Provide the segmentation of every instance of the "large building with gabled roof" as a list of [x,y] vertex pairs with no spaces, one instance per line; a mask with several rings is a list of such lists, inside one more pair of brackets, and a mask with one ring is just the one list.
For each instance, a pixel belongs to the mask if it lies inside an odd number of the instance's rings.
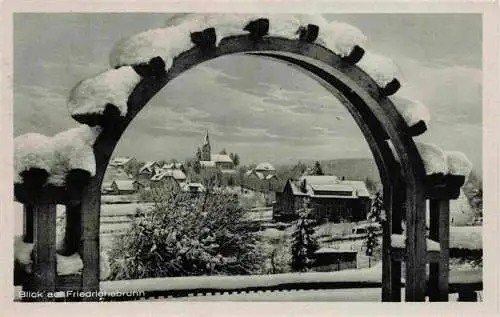
[[285,185],[283,191],[276,193],[276,201],[273,210],[273,216],[276,220],[283,221],[296,219],[300,210],[304,208],[304,202],[309,201],[313,209],[312,216],[318,221],[323,222],[327,221],[332,222],[352,222],[366,220],[370,204],[370,194],[363,181],[342,180],[334,176],[320,175],[322,176],[303,176],[297,180],[288,180]]

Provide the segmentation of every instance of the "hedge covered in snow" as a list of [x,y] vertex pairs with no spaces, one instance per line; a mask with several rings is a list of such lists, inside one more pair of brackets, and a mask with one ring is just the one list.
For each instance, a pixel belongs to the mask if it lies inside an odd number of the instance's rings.
[[108,104],[112,104],[118,109],[121,116],[127,115],[127,105],[128,99],[133,90],[141,80],[141,78],[132,67],[128,66],[116,69],[112,69],[101,73],[93,77],[81,81],[71,92],[68,104],[69,113],[73,116],[77,115],[96,114],[103,114],[105,109]]
[[89,172],[91,176],[95,175],[96,168],[93,150],[93,145],[101,130],[101,127],[90,127],[82,124],[81,126],[64,131],[50,138],[40,134],[30,133],[19,136],[14,139],[14,179],[16,183],[22,183],[22,174],[27,171],[34,168],[44,170],[49,174],[48,183],[53,185],[60,186],[64,185],[66,177],[69,171],[76,169],[84,170]]

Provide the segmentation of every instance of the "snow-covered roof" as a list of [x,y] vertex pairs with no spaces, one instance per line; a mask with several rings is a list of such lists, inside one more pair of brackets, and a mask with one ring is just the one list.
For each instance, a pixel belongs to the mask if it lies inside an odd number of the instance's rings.
[[217,163],[233,163],[233,161],[230,157],[229,155],[225,154],[211,154],[210,157],[211,157],[211,161],[213,161]]
[[336,253],[352,253],[356,254],[357,252],[358,251],[342,249],[337,249],[325,247],[321,247],[323,248],[320,248],[316,251],[313,253],[318,254]]
[[184,191],[188,191],[205,192],[206,190],[206,189],[204,185],[200,183],[184,183],[181,187],[182,190]]
[[117,158],[113,158],[108,165],[117,167],[119,166],[123,166],[130,162],[133,158],[134,157],[115,157]]
[[276,171],[276,170],[270,163],[264,162],[265,163],[261,163],[254,169],[257,171]]
[[165,169],[178,169],[182,168],[183,164],[181,163],[166,163],[160,168]]
[[115,69],[111,69],[95,76],[81,81],[71,92],[68,104],[68,109],[72,116],[76,115],[95,114],[102,114],[108,104],[114,105],[119,111],[121,116],[125,116],[127,112],[127,105],[128,99],[133,90],[140,81],[141,78],[132,67],[126,66]]
[[370,194],[367,188],[365,183],[362,181],[346,180],[342,180],[341,183],[344,184],[352,186],[356,190],[357,196],[364,197],[370,197]]
[[233,169],[221,169],[221,171],[220,169],[221,173],[226,174],[235,174],[237,171]]
[[176,180],[181,181],[185,180],[187,178],[183,171],[181,170],[176,170],[168,169],[166,170],[161,170],[152,177],[151,180],[156,181],[163,179],[165,177],[172,177]]
[[340,56],[348,56],[355,45],[363,46],[366,40],[366,36],[356,28],[348,24],[334,21],[329,21],[321,15],[305,15],[301,14],[291,15],[278,14],[274,15],[236,14],[188,14],[171,25],[165,28],[148,30],[118,42],[113,49],[110,55],[111,66],[134,65],[148,62],[153,58],[159,56],[164,60],[167,70],[171,67],[173,59],[194,46],[190,38],[190,33],[203,30],[210,27],[214,27],[217,34],[217,46],[221,39],[228,36],[248,34],[243,29],[248,22],[264,17],[270,19],[269,35],[283,37],[291,39],[297,39],[299,35],[299,27],[314,24],[319,26],[319,33],[316,42],[327,47]]
[[[296,182],[290,180],[289,182],[294,195],[305,195],[311,197],[334,198],[354,199],[360,197],[369,197],[369,193],[364,182],[360,181],[340,180],[335,176],[330,176],[325,175],[321,176],[303,176]],[[305,193],[301,189],[301,184],[305,179]],[[345,195],[348,191],[351,195]]]
[[305,175],[300,178],[300,182],[301,181],[305,179],[307,184],[321,185],[324,184],[333,184],[338,182],[338,177],[334,176],[326,175],[317,176],[319,175]]
[[154,166],[157,164],[156,161],[148,161],[140,168],[139,173],[147,172],[148,173],[153,173],[154,171]]
[[203,167],[216,167],[216,163],[213,161],[200,161],[200,165]]
[[90,127],[86,125],[80,125],[80,126],[61,132],[50,138],[40,134],[30,133],[16,137],[14,140],[14,180],[18,183],[22,181],[20,177],[21,173],[32,168],[37,168],[45,170],[49,174],[48,183],[59,186],[64,184],[67,173],[74,169],[81,169],[89,172],[91,176],[95,175],[95,159],[93,149],[93,144],[101,131],[101,127]]
[[134,187],[135,180],[116,180],[113,182],[119,190],[132,190],[136,189]]

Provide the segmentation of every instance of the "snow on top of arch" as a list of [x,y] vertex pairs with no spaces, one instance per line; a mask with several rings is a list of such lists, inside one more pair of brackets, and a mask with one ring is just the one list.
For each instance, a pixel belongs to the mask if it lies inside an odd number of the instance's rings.
[[425,170],[427,175],[436,174],[448,174],[448,167],[447,158],[445,152],[435,144],[419,142],[416,142],[415,144],[423,162]]
[[50,148],[48,145],[50,138],[44,135],[36,133],[29,133],[19,136],[14,139],[14,183],[21,183],[22,181],[20,174],[32,168],[36,168],[44,170],[48,172],[50,171],[51,161],[49,156]]
[[448,151],[446,152],[449,174],[454,175],[458,175],[465,176],[467,179],[471,172],[473,167],[472,163],[467,157],[464,153],[456,151]]
[[125,116],[127,112],[127,105],[128,99],[133,90],[142,78],[136,73],[132,67],[128,66],[124,66],[117,69],[111,69],[95,76],[81,81],[71,92],[68,104],[68,108],[71,115],[94,114],[103,114],[107,104],[112,104],[118,108],[121,116]]
[[396,96],[392,96],[388,98],[390,98],[397,109],[400,113],[407,124],[410,127],[416,124],[420,121],[423,121],[428,126],[431,116],[428,109],[422,102],[405,97]]
[[345,56],[350,53],[354,45],[363,45],[366,39],[362,32],[349,24],[337,22],[330,22],[320,15],[291,15],[277,14],[273,15],[243,14],[188,14],[176,19],[172,25],[162,28],[148,30],[118,42],[114,47],[110,55],[110,62],[112,67],[127,65],[132,65],[149,62],[153,57],[160,56],[165,61],[167,71],[171,66],[174,58],[183,52],[190,49],[195,45],[191,42],[190,33],[203,30],[210,27],[214,27],[217,35],[217,46],[221,39],[230,36],[248,34],[242,29],[251,21],[260,18],[268,18],[270,22],[269,35],[297,39],[299,26],[310,24],[317,24],[320,29],[317,41],[341,56]]
[[80,125],[82,126],[64,131],[56,135],[51,139],[53,152],[53,157],[48,183],[63,186],[66,176],[69,171],[75,169],[81,169],[89,172],[94,177],[96,170],[95,158],[92,146],[101,131],[101,127],[90,127],[86,125]]
[[359,67],[373,79],[380,87],[384,87],[395,78],[401,77],[399,68],[395,62],[389,58],[366,50],[364,55],[362,59],[357,63],[358,68]]
[[81,126],[64,131],[50,138],[41,134],[31,133],[20,136],[14,139],[15,147],[14,158],[15,182],[19,183],[23,182],[19,174],[32,168],[40,168],[46,170],[49,175],[48,183],[55,185],[63,185],[67,174],[70,170],[77,169],[87,170],[92,176],[95,175],[95,159],[92,146],[101,131],[101,127],[90,127],[82,124]]

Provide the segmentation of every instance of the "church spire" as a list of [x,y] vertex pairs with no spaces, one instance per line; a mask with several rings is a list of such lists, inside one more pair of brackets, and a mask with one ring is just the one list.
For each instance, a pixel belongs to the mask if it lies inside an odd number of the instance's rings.
[[211,161],[211,149],[208,130],[207,128],[206,132],[202,146],[202,150],[201,148],[202,154],[202,160],[205,161]]
[[208,130],[207,128],[205,135],[203,143],[203,145],[210,145],[209,136]]

